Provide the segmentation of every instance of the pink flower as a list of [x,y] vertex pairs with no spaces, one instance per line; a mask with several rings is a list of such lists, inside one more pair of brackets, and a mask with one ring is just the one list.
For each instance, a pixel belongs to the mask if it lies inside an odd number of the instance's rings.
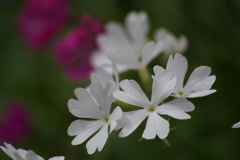
[[17,17],[17,24],[20,31],[21,35],[24,40],[31,48],[39,50],[40,49],[44,48],[50,41],[53,37],[63,26],[65,24],[68,17],[69,5],[68,0],[27,0],[26,4],[25,5]]
[[0,121],[0,143],[6,142],[11,143],[15,143],[19,142],[23,140],[28,136],[30,127],[28,113],[25,104],[18,100],[8,100],[6,104],[3,106],[2,115]]
[[61,40],[59,40],[57,44],[55,46],[55,54],[56,58],[59,63],[66,71],[69,78],[76,81],[79,80],[83,80],[88,78],[93,69],[93,68],[90,63],[90,58],[93,52],[93,51],[97,49],[96,41],[96,37],[98,34],[103,32],[103,27],[101,23],[89,15],[84,15],[82,16],[81,17],[81,26],[78,27],[74,29],[65,37]]

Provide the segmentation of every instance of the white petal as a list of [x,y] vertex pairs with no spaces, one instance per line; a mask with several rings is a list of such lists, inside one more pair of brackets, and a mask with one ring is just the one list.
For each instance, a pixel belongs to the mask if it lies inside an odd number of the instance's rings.
[[48,160],[64,160],[66,158],[63,156],[56,156],[58,157],[53,157]]
[[145,12],[135,13],[137,12],[132,12],[128,14],[125,21],[126,27],[127,30],[133,40],[138,48],[142,46],[144,44],[147,33],[149,28],[149,24],[147,14]]
[[133,51],[129,41],[121,25],[117,23],[111,22],[113,23],[108,23],[105,28],[106,29],[105,33],[101,34],[102,35],[97,36],[97,43],[99,47],[102,52],[105,52],[105,54],[114,54],[121,51],[126,50],[128,50]]
[[[192,93],[205,90],[209,90],[212,86],[216,79],[217,78],[213,75],[214,76],[210,76],[200,81],[194,85],[193,85],[189,88],[186,90],[184,91],[189,93],[194,92]],[[185,87],[184,88],[185,90]]]
[[195,107],[194,106],[191,102],[186,100],[187,99],[176,99],[167,103],[163,104],[156,108],[156,112],[163,115],[168,115],[174,118],[179,119],[187,119],[191,118],[191,116],[184,112],[189,112],[194,110]]
[[156,47],[153,41],[149,42],[143,46],[143,48],[141,50],[141,55],[142,61],[141,59],[142,66],[147,66],[147,64],[152,60],[151,56],[152,58],[152,54],[154,50]]
[[77,135],[72,142],[72,145],[77,145],[82,143],[94,133],[104,125],[102,124],[104,124],[102,120],[92,121],[80,120],[76,120],[72,122],[68,129],[68,134],[71,135]]
[[12,159],[15,160],[27,160],[24,156],[24,158],[19,155],[19,153],[15,152],[13,152],[13,154],[15,158]]
[[148,107],[150,103],[144,92],[141,89],[137,82],[133,80],[124,80],[120,82],[120,84],[121,88],[125,91],[117,91],[113,92],[114,97],[118,99],[123,102],[138,106],[143,108]]
[[177,79],[177,83],[176,85],[177,89],[181,89],[183,85],[184,78],[187,70],[188,64],[186,58],[179,54],[175,54],[174,59],[172,58],[172,54],[169,58],[167,65],[166,70],[170,70],[172,71],[175,76],[176,74]]
[[119,90],[119,75],[118,70],[116,65],[117,64],[113,62],[112,64],[112,68],[115,79],[116,86],[116,90]]
[[22,157],[26,157],[27,151],[23,149],[17,149],[18,154]]
[[154,39],[157,41],[165,39],[168,34],[169,36],[169,31],[165,28],[159,28],[154,34]]
[[90,85],[89,90],[91,94],[94,98],[102,110],[106,115],[109,115],[110,111],[110,109],[111,105],[114,100],[113,95],[112,96],[113,89],[111,83],[112,82],[107,82],[104,87],[103,85],[102,87],[101,83],[97,82],[94,82]]
[[39,156],[34,153],[34,152],[30,150],[30,151],[27,152],[25,160],[41,160],[41,158],[39,158]]
[[213,89],[211,90],[206,90],[193,93],[192,93],[187,97],[190,98],[203,97],[211,94],[217,91]]
[[112,75],[106,71],[102,68],[98,68],[96,72],[92,73],[90,78],[91,80],[91,82],[102,82],[100,83],[104,84],[109,81],[112,80],[113,80]]
[[130,69],[138,69],[136,68],[140,67],[140,63],[137,56],[136,55],[133,51],[129,51],[123,50],[125,51],[117,52],[115,53],[117,54],[108,55],[111,60],[116,63],[119,64],[127,66]]
[[117,106],[109,117],[110,129],[110,133],[114,130],[117,125],[117,122],[115,122],[121,118],[123,113],[122,112],[121,108],[118,106],[118,108]]
[[154,75],[156,75],[161,72],[165,71],[165,69],[163,67],[156,65],[153,67]]
[[108,138],[108,125],[106,125],[108,124],[104,125],[101,129],[94,137],[89,140],[86,146],[87,150],[89,154],[93,154],[96,150],[98,147],[98,151],[101,151],[106,142]]
[[231,127],[234,128],[240,128],[240,122],[236,123]]
[[127,118],[127,124],[126,122],[124,127],[123,125],[123,128],[119,134],[119,137],[125,137],[132,133],[141,123],[148,115],[148,113],[145,109],[141,109],[141,110],[132,111],[128,112],[126,112],[124,118]]
[[169,97],[173,90],[176,84],[176,77],[172,75],[171,71],[165,71],[158,73],[154,78],[153,80],[152,93],[151,101],[152,105],[156,106],[162,101],[168,97]]
[[[107,55],[108,54],[106,54],[99,52],[95,52],[91,57],[90,61],[93,67],[97,68],[100,67],[104,68],[108,73],[113,74],[112,65],[111,67],[112,62]],[[120,72],[120,73],[125,71],[129,69],[129,67],[124,65],[116,64],[119,72]]]
[[159,138],[162,139],[166,138],[168,134],[170,129],[169,126],[169,122],[155,113],[154,112],[150,114],[147,121],[146,127],[142,136],[143,138],[148,139],[154,139],[157,134]]
[[203,80],[208,77],[211,72],[211,68],[206,66],[201,66],[197,68],[192,72],[192,73],[189,78],[184,88],[187,90],[191,87]]
[[89,99],[87,99],[84,101],[82,101],[80,102],[74,99],[70,99],[68,102],[69,111],[75,116],[77,117],[84,118],[89,118],[100,119],[102,116],[102,111],[99,109],[95,103],[94,106],[89,104],[87,104]]
[[17,160],[13,153],[18,151],[16,151],[16,150],[12,145],[5,142],[4,141],[4,146],[5,144],[6,148],[2,146],[0,146],[1,149],[10,157],[14,160]]

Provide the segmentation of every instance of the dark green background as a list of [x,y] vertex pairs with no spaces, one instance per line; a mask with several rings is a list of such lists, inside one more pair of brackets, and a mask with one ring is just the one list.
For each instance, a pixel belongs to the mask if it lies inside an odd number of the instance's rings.
[[[240,120],[240,14],[240,1],[236,0],[163,0],[71,0],[71,21],[65,27],[58,36],[62,36],[77,24],[77,17],[82,13],[92,14],[104,23],[114,20],[122,23],[126,14],[132,11],[146,11],[149,16],[151,29],[149,35],[150,39],[155,30],[160,27],[165,27],[176,35],[185,34],[189,41],[189,46],[185,54],[189,63],[188,76],[197,66],[206,65],[212,67],[212,72],[217,78],[213,87],[217,92],[209,96],[202,98],[191,99],[197,108],[191,113],[192,119],[186,121],[172,120],[172,126],[179,127],[169,134],[170,148],[161,143],[166,160],[240,160],[240,129],[231,129],[232,125]],[[18,97],[28,104],[31,115],[31,133],[27,141],[13,145],[17,148],[31,149],[46,159],[56,155],[64,155],[67,160],[111,160],[160,159],[158,146],[154,141],[137,142],[143,132],[139,129],[127,138],[119,139],[117,131],[111,134],[103,150],[92,155],[88,155],[85,148],[86,143],[76,146],[70,145],[73,138],[67,135],[67,128],[73,120],[77,119],[68,112],[67,105],[68,99],[75,97],[73,92],[75,88],[89,85],[89,82],[71,82],[65,77],[64,72],[56,62],[53,55],[52,44],[45,50],[38,53],[32,51],[24,44],[19,36],[15,22],[16,16],[23,5],[25,1],[13,0],[0,3],[0,99],[1,105],[8,97]],[[0,151],[0,160],[11,159]]]

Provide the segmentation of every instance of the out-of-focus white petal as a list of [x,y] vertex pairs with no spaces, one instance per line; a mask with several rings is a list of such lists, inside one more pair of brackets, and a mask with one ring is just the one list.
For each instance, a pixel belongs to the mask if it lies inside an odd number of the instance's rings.
[[[38,157],[40,156],[37,156],[34,152],[30,150],[31,151],[28,151],[26,155],[25,160],[41,160],[41,158]],[[42,160],[43,160],[44,159],[42,159]]]
[[193,71],[188,80],[185,86],[184,85],[184,89],[188,90],[190,88],[194,85],[198,83],[208,77],[211,72],[211,68],[206,66],[201,66],[199,67],[198,67]]
[[125,113],[124,117],[128,119],[126,123],[125,122],[125,126],[123,126],[123,128],[119,134],[119,137],[125,137],[132,133],[141,123],[148,115],[148,113],[145,109],[141,109],[141,110],[132,111],[128,112]]
[[108,115],[109,114],[111,105],[114,99],[113,100],[112,92],[113,92],[112,88],[111,83],[107,82],[104,87],[103,85],[102,87],[101,83],[97,82],[94,82],[90,85],[89,90],[91,94],[94,98],[104,113]]
[[27,151],[23,149],[17,149],[18,154],[22,157],[26,157]]
[[171,71],[164,71],[159,73],[154,77],[153,81],[152,92],[151,101],[152,105],[156,106],[162,101],[168,97],[172,92],[176,84],[176,77],[172,75]]
[[121,108],[118,106],[118,108],[117,106],[109,117],[110,127],[110,133],[114,130],[117,125],[117,122],[116,121],[121,118],[123,113],[122,112]]
[[102,68],[98,68],[96,72],[92,73],[90,78],[91,80],[91,82],[101,82],[102,86],[103,85],[107,82],[111,80],[113,80],[113,78],[111,74],[106,71]]
[[77,145],[82,143],[88,138],[95,132],[103,126],[104,122],[102,120],[92,121],[80,120],[76,120],[72,122],[68,129],[68,134],[71,135],[78,135],[73,139],[72,144],[73,145]]
[[177,80],[176,87],[177,89],[181,89],[183,87],[183,83],[185,75],[187,70],[188,64],[186,58],[179,54],[175,54],[174,58],[173,60],[172,54],[169,58],[167,65],[166,70],[170,70],[172,71],[175,76],[176,74]]
[[157,134],[159,138],[162,139],[166,138],[168,134],[170,129],[169,126],[169,122],[155,113],[156,112],[153,112],[149,114],[147,122],[146,127],[142,136],[143,138],[148,139],[154,139]]
[[106,24],[105,31],[106,29],[105,33],[101,34],[98,36],[97,37],[97,43],[102,53],[103,51],[104,53],[105,54],[114,54],[123,50],[128,50],[132,51],[132,48],[126,35],[122,27],[119,23],[113,22]]
[[167,103],[163,104],[156,108],[156,112],[162,115],[168,115],[174,118],[179,119],[187,119],[191,118],[191,116],[184,112],[189,112],[194,110],[195,107],[194,106],[191,102],[186,100],[187,99],[176,99]]
[[163,28],[159,28],[154,34],[154,39],[157,41],[165,39],[168,34],[169,36],[169,33],[167,29]]
[[234,128],[240,128],[240,122],[236,123],[231,127]]
[[152,58],[152,54],[154,50],[156,47],[153,41],[152,41],[150,42],[149,42],[143,46],[143,48],[141,50],[141,62],[142,66],[146,66],[152,59],[151,56]]
[[102,113],[99,107],[95,107],[96,105],[96,103],[93,107],[91,104],[92,103],[86,104],[88,100],[87,98],[85,101],[80,101],[80,102],[74,99],[70,99],[68,102],[69,111],[75,116],[77,117],[84,118],[89,118],[100,119],[102,117]]
[[150,104],[150,103],[147,97],[144,92],[143,92],[138,84],[133,80],[124,80],[120,82],[120,84],[121,88],[125,91],[114,91],[113,93],[114,97],[120,100],[121,101],[144,108],[148,107]]
[[13,154],[15,158],[12,160],[27,160],[25,158],[27,157],[24,157],[24,158],[17,153],[18,152],[13,152]]
[[108,126],[106,123],[97,134],[88,141],[86,146],[87,150],[87,151],[89,154],[93,154],[96,150],[98,147],[98,151],[101,151],[107,140],[108,136]]
[[57,157],[53,157],[48,160],[64,160],[66,158],[63,156],[55,156]]
[[119,78],[118,67],[117,69],[116,63],[113,62],[112,65],[113,74],[115,78],[116,88],[116,90],[119,90]]
[[147,14],[144,12],[140,12],[138,13],[134,12],[130,12],[127,16],[125,20],[126,28],[126,29],[134,42],[135,42],[136,47],[138,48],[142,46],[144,44],[147,33],[149,28],[149,24]]
[[193,93],[189,93],[191,94],[187,97],[190,98],[203,97],[211,94],[217,91],[213,89],[211,90],[206,90]]
[[109,57],[113,62],[127,66],[128,66],[129,69],[138,69],[136,68],[140,67],[140,61],[139,63],[138,58],[134,52],[124,51],[120,52],[119,52],[115,54],[109,55],[108,55]]

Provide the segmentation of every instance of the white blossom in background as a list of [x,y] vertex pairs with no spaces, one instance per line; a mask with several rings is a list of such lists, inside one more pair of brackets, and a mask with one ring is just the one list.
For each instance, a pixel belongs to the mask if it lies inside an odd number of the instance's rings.
[[160,28],[156,31],[154,36],[156,41],[163,40],[167,38],[167,39],[171,39],[169,40],[171,41],[169,46],[164,50],[164,53],[168,55],[179,53],[183,54],[187,48],[188,46],[188,41],[186,36],[182,35],[178,36],[180,37],[178,38],[168,31],[168,30],[164,28]]
[[[175,54],[174,59],[172,55],[170,55],[169,60],[168,59],[166,70],[172,71],[175,76],[176,74],[177,80],[176,86],[172,93],[172,96],[180,98],[193,98],[206,96],[215,92],[216,92],[216,90],[211,88],[216,79],[215,75],[209,76],[211,72],[211,68],[206,66],[201,66],[196,68],[191,74],[189,78],[184,87],[183,88],[183,84],[186,72],[188,67],[188,63],[186,59],[186,58],[179,54]],[[157,74],[165,69],[159,66],[155,66],[154,69],[154,73]]]
[[[11,144],[5,143],[4,142],[5,147],[1,146],[0,147],[8,156],[14,160],[44,160],[43,158],[36,154],[32,151],[31,150],[27,151],[23,149],[18,149],[16,150]],[[64,157],[62,156],[56,156],[58,157],[53,157],[48,160],[64,160]]]
[[236,123],[231,127],[234,128],[240,128],[240,122]]
[[89,154],[93,154],[98,147],[98,151],[101,151],[105,144],[108,138],[109,133],[108,129],[110,125],[110,134],[117,125],[116,121],[122,117],[122,111],[119,107],[115,108],[113,112],[110,114],[111,105],[114,99],[112,94],[113,90],[111,82],[107,82],[104,86],[99,82],[94,82],[89,86],[89,91],[82,88],[78,88],[75,90],[75,94],[78,99],[79,100],[71,99],[68,102],[69,111],[75,116],[81,118],[89,118],[86,120],[82,119],[76,120],[72,122],[68,129],[68,134],[72,136],[77,136],[72,140],[72,145],[77,145],[82,143],[88,139],[92,135],[96,132],[98,132],[87,142],[86,147]]
[[100,68],[102,67],[96,69],[96,71],[91,74],[90,78],[92,83],[95,82],[100,82],[102,85],[103,87],[107,82],[111,82],[113,90],[119,90],[119,76],[116,64],[114,63],[112,63],[112,70],[114,77],[108,72],[103,68]]
[[120,85],[123,91],[116,91],[113,93],[114,97],[126,103],[137,106],[143,108],[138,110],[128,112],[124,112],[123,117],[118,121],[118,125],[116,129],[122,129],[119,135],[121,137],[125,137],[132,133],[141,123],[144,119],[148,117],[146,125],[142,137],[146,139],[153,139],[157,136],[161,139],[166,138],[168,134],[170,129],[169,122],[159,115],[167,115],[172,117],[176,119],[189,119],[191,116],[184,112],[188,112],[194,110],[194,105],[190,102],[185,99],[176,99],[167,103],[159,105],[162,101],[169,97],[173,90],[176,84],[176,77],[172,75],[171,71],[163,71],[156,75],[153,80],[151,101],[149,100],[136,81],[132,80],[125,80],[120,82]]
[[[92,58],[92,62],[93,66],[98,67],[104,67],[111,74],[111,65],[112,61],[108,57],[119,53],[120,52],[124,52],[124,57],[126,53],[133,54],[138,59],[141,58],[141,52],[142,48],[148,41],[147,35],[149,28],[148,15],[144,12],[130,12],[126,17],[125,24],[124,28],[121,24],[114,22],[108,23],[105,28],[105,33],[101,34],[97,37],[97,43],[99,47],[99,51],[94,54]],[[165,38],[167,39],[156,41],[155,48],[155,52],[153,58],[159,53],[161,53],[164,49],[168,47],[169,43],[169,39]],[[116,64],[120,73],[128,69],[132,69],[132,67],[124,64]],[[132,59],[133,55],[126,55]]]

